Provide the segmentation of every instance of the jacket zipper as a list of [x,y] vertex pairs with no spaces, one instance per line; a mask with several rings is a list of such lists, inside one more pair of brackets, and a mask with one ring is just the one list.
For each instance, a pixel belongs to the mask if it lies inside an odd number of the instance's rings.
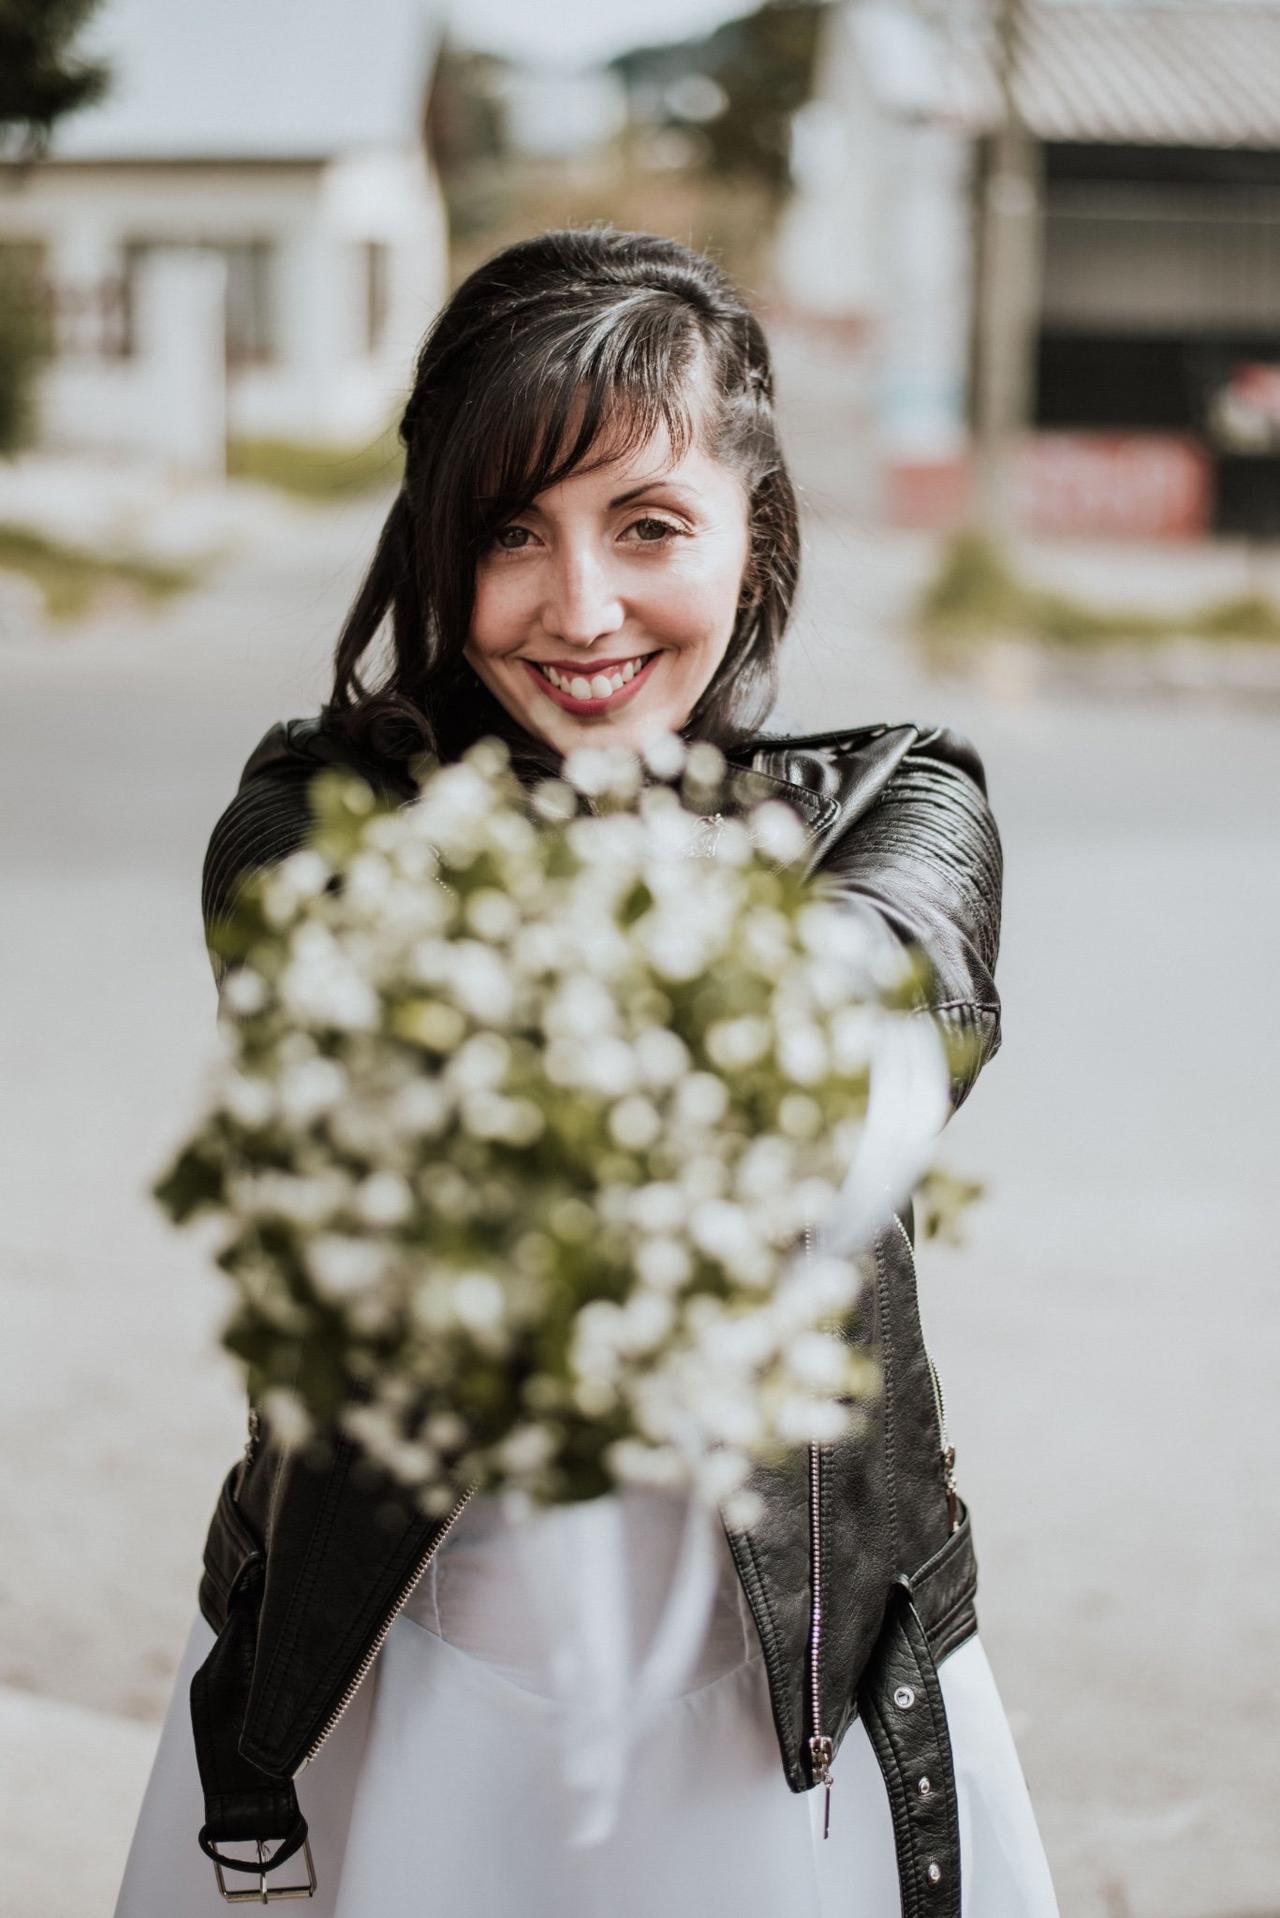
[[293,1775],[297,1776],[315,1757],[349,1706],[376,1659],[392,1627],[434,1556],[445,1541],[474,1492],[475,1487],[469,1487],[459,1498],[417,1563],[409,1579],[403,1587],[356,1671]]
[[[811,1609],[808,1655],[810,1730],[808,1746],[813,1785],[824,1789],[823,1839],[829,1838],[834,1748],[832,1739],[824,1734],[821,1689],[824,1612],[823,1604],[822,1467],[824,1447],[811,1442],[808,1449],[809,1482]],[[803,1231],[807,1255],[812,1251],[812,1230],[807,1225]]]
[[[932,1356],[925,1350],[931,1379],[938,1431],[949,1526],[953,1533],[959,1528],[959,1498],[955,1473],[956,1451],[948,1436],[943,1393],[938,1372]],[[916,1278],[914,1251],[909,1234],[900,1217],[894,1213],[894,1222],[903,1237],[911,1262],[913,1282]]]

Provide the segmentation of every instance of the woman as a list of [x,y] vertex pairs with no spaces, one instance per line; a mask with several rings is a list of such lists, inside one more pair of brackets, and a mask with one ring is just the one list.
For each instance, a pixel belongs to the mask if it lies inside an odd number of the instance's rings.
[[[322,1462],[283,1448],[255,1407],[245,1454],[226,1477],[209,1530],[199,1604],[126,1870],[116,1918],[195,1918],[229,1896],[270,1899],[316,1880],[316,1909],[337,1918],[404,1918],[419,1912],[655,1918],[708,1905],[742,1918],[1049,1917],[1054,1897],[1010,1732],[977,1633],[970,1526],[916,1309],[909,1203],[871,1248],[860,1325],[882,1362],[884,1395],[865,1433],[757,1474],[765,1518],[748,1534],[723,1533],[718,1591],[695,1667],[645,1724],[613,1833],[590,1848],[567,1844],[548,1639],[533,1623],[511,1536],[484,1497],[431,1521],[346,1443]],[[949,730],[877,723],[803,735],[764,731],[798,572],[797,508],[775,430],[770,353],[758,322],[716,266],[683,246],[649,235],[591,229],[547,234],[499,253],[459,288],[425,339],[403,424],[406,476],[337,649],[334,690],[320,716],[275,725],[253,753],[206,854],[203,906],[211,939],[245,875],[296,848],[308,828],[307,783],[321,764],[353,765],[379,789],[412,799],[417,754],[452,759],[484,732],[502,735],[522,776],[538,777],[587,740],[641,746],[658,730],[716,742],[736,770],[733,806],[781,795],[802,817],[812,882],[893,942],[921,944],[933,962],[937,990],[922,1010],[970,1038],[950,1087],[954,1109],[1000,1042],[995,989],[1002,858],[978,757]],[[661,1611],[677,1545],[670,1500],[625,1495],[629,1606],[639,1645]],[[367,667],[389,619],[390,653],[375,677]]]

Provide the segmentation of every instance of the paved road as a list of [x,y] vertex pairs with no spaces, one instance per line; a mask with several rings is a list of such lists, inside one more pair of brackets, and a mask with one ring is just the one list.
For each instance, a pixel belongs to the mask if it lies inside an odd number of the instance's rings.
[[[798,375],[794,443],[811,483],[805,605],[788,645],[786,705],[812,725],[907,717],[955,723],[980,744],[1006,846],[1005,1047],[949,1131],[948,1162],[990,1182],[963,1253],[927,1247],[921,1258],[926,1324],[943,1375],[982,1561],[983,1633],[1016,1729],[1068,1918],[1239,1918],[1276,1909],[1280,1859],[1273,1680],[1280,1663],[1280,1559],[1272,1438],[1279,1355],[1273,959],[1280,946],[1275,715],[1205,706],[1033,699],[1017,686],[924,683],[893,629],[921,561],[917,546],[860,533],[841,492],[840,462]],[[0,655],[0,812],[6,936],[0,949],[0,1061],[7,1093],[0,1279],[6,1329],[0,1438],[23,1465],[0,1485],[0,1536],[23,1541],[0,1565],[0,1684],[28,1697],[20,1762],[78,1782],[85,1744],[58,1731],[87,1712],[154,1727],[192,1614],[199,1547],[218,1480],[243,1440],[240,1393],[210,1346],[223,1301],[198,1252],[154,1216],[144,1188],[195,1103],[212,1036],[213,990],[200,940],[197,879],[204,841],[248,750],[271,719],[316,706],[332,636],[373,540],[377,505],[318,516],[158,620],[116,617],[57,642],[12,637]],[[132,1797],[120,1793],[87,1840],[99,1895],[58,1893],[56,1873],[31,1873],[30,1918],[103,1909],[124,1857]],[[122,1736],[119,1749],[141,1787],[147,1743]]]

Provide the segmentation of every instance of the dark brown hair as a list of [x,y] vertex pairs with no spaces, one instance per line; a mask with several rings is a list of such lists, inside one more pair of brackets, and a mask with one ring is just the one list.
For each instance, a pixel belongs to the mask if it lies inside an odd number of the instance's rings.
[[[337,644],[327,721],[367,754],[401,759],[425,749],[451,760],[483,732],[499,733],[524,757],[556,759],[506,712],[462,656],[471,622],[477,559],[500,526],[568,474],[635,451],[665,421],[678,458],[701,430],[706,451],[738,473],[749,496],[750,550],[738,615],[725,655],[680,732],[688,739],[711,738],[728,753],[758,730],[777,698],[777,652],[795,599],[799,552],[796,502],[774,424],[772,363],[762,326],[723,271],[704,255],[666,237],[595,226],[544,233],[506,248],[471,273],[446,303],[424,338],[400,429],[406,456],[403,483]],[[389,614],[390,645],[372,684],[361,673]]]

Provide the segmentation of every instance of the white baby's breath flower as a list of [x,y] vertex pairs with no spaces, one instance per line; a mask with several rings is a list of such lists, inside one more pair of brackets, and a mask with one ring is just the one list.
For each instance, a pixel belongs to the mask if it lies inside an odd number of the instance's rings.
[[667,1338],[675,1322],[675,1312],[670,1299],[655,1291],[635,1292],[622,1309],[618,1336],[620,1348],[624,1353],[635,1354],[652,1351]]
[[642,756],[650,771],[661,779],[669,779],[680,773],[686,761],[687,755],[686,743],[679,734],[671,730],[664,730],[653,733],[644,746]]
[[726,1085],[719,1075],[704,1071],[689,1073],[676,1088],[675,1104],[676,1116],[680,1122],[701,1127],[713,1127],[725,1114],[729,1101]]
[[396,1420],[390,1412],[379,1405],[355,1402],[344,1405],[337,1420],[345,1432],[355,1441],[378,1456],[384,1456],[393,1451],[401,1442]]
[[444,1127],[451,1109],[451,1101],[442,1081],[424,1076],[416,1078],[401,1087],[392,1100],[389,1114],[394,1124],[415,1135],[434,1136]]
[[690,1231],[695,1243],[711,1256],[727,1266],[750,1256],[757,1248],[757,1234],[750,1214],[733,1202],[716,1199],[704,1202],[694,1207],[690,1220]]
[[619,1482],[659,1488],[678,1487],[686,1482],[686,1470],[684,1462],[674,1447],[651,1444],[631,1438],[615,1441],[606,1449],[605,1458],[612,1474]]
[[261,974],[245,963],[235,966],[226,976],[221,987],[221,1000],[234,1014],[251,1017],[261,1011],[269,1003],[269,990]]
[[658,1233],[671,1232],[683,1227],[687,1219],[689,1208],[689,1199],[678,1185],[670,1181],[652,1180],[631,1192],[628,1209],[631,1220],[644,1231]]
[[313,1430],[313,1424],[304,1402],[298,1393],[282,1385],[268,1387],[261,1395],[261,1411],[280,1443],[287,1448],[297,1448],[306,1442]]
[[290,960],[279,979],[279,996],[286,1011],[306,1025],[349,1031],[374,1030],[378,1023],[379,1001],[369,981],[361,975],[326,928],[314,924],[300,927],[292,943]]
[[765,979],[772,979],[783,973],[789,963],[792,947],[789,923],[784,914],[772,908],[756,905],[746,913],[740,931],[740,949],[748,964]]
[[829,1027],[833,1070],[847,1076],[868,1069],[875,1039],[877,1019],[867,1005],[845,1005],[835,1012]]
[[783,1132],[797,1139],[811,1139],[817,1136],[822,1126],[822,1109],[808,1093],[790,1092],[779,1103],[778,1120]]
[[283,888],[289,890],[297,900],[316,896],[322,891],[333,875],[331,865],[316,849],[307,847],[299,850],[286,857],[275,870]]
[[748,1486],[743,1486],[724,1499],[722,1507],[723,1518],[729,1529],[736,1532],[750,1532],[759,1524],[764,1514],[764,1501],[760,1494]]
[[474,1017],[498,1025],[506,1025],[513,1016],[516,1004],[515,983],[509,966],[501,955],[477,940],[458,940],[455,951],[455,962],[451,977],[452,990],[460,1006]]
[[442,1483],[425,1486],[419,1494],[419,1505],[427,1516],[437,1518],[446,1516],[457,1502],[458,1496],[454,1487]]
[[400,1223],[413,1208],[413,1195],[407,1182],[400,1174],[385,1170],[370,1174],[359,1183],[353,1196],[354,1207],[359,1217],[369,1226],[382,1227]]
[[846,1350],[840,1341],[820,1332],[814,1331],[798,1334],[787,1347],[787,1363],[792,1374],[798,1382],[820,1392],[839,1392],[846,1375]]
[[546,1425],[539,1423],[516,1425],[497,1448],[497,1458],[505,1470],[516,1475],[534,1474],[544,1469],[554,1456],[556,1447],[556,1436]]
[[[781,1445],[830,1441],[853,1426],[836,1394],[871,1396],[873,1366],[847,1341],[867,1260],[804,1254],[803,1228],[822,1224],[864,1137],[863,1094],[884,1011],[876,1001],[888,936],[874,911],[780,872],[810,844],[805,822],[781,800],[735,818],[719,749],[669,732],[636,753],[599,742],[574,754],[566,778],[519,789],[502,742],[481,743],[452,766],[422,763],[419,800],[389,809],[359,780],[316,801],[326,845],[282,861],[263,884],[268,927],[252,963],[229,973],[211,1162],[225,1164],[216,1198],[247,1339],[287,1358],[317,1340],[363,1402],[343,1407],[342,1426],[432,1514],[443,1517],[473,1480],[528,1503],[601,1470],[615,1482],[692,1487],[740,1527],[760,1516],[750,1463]],[[709,811],[719,815],[714,856],[689,869]]]
[[786,864],[799,857],[805,849],[806,837],[804,825],[794,808],[782,800],[768,799],[755,806],[750,814],[749,827],[755,842],[767,855]]
[[443,1075],[446,1084],[460,1092],[470,1093],[495,1088],[502,1084],[510,1067],[511,1053],[509,1042],[500,1034],[482,1031],[474,1034],[460,1047],[446,1063]]
[[725,1070],[736,1070],[756,1063],[768,1050],[772,1037],[769,1022],[761,1017],[742,1017],[735,1019],[716,1022],[707,1031],[706,1046],[713,1063]]
[[345,877],[345,905],[363,911],[379,909],[385,905],[394,879],[393,869],[386,858],[377,852],[366,850],[355,857],[348,866]]
[[608,1118],[609,1136],[624,1149],[640,1151],[653,1144],[662,1133],[662,1118],[654,1106],[647,1098],[637,1095],[621,1100],[611,1108]]
[[805,1019],[796,1018],[785,1021],[778,1032],[775,1050],[779,1063],[787,1077],[800,1084],[812,1084],[828,1072],[830,1063],[826,1041],[819,1027]]
[[329,1299],[344,1300],[377,1284],[384,1275],[386,1256],[383,1247],[368,1239],[325,1233],[311,1239],[304,1250],[304,1263],[319,1291]]
[[335,1059],[316,1057],[297,1063],[281,1074],[278,1083],[280,1110],[290,1124],[305,1127],[331,1108],[343,1095],[348,1085],[345,1071]]
[[499,1328],[505,1319],[506,1301],[502,1285],[492,1274],[478,1271],[461,1273],[453,1282],[451,1300],[453,1315],[459,1324],[474,1332],[487,1332]]
[[687,1247],[674,1238],[657,1237],[641,1242],[634,1254],[635,1269],[643,1284],[659,1292],[675,1292],[688,1281],[693,1272],[693,1262]]
[[796,1393],[784,1399],[775,1410],[775,1424],[780,1437],[790,1444],[829,1444],[842,1437],[847,1429],[848,1416],[844,1406],[832,1399]]
[[633,1090],[639,1076],[638,1064],[633,1048],[617,1035],[605,1034],[596,1045],[582,1048],[583,1075],[585,1084],[604,1098],[619,1098]]
[[277,1103],[275,1091],[271,1085],[262,1079],[234,1072],[224,1082],[221,1093],[222,1101],[227,1112],[241,1125],[250,1129],[258,1129],[270,1123],[276,1115]]
[[694,1480],[699,1492],[710,1502],[717,1503],[740,1491],[750,1474],[751,1462],[745,1455],[731,1448],[725,1447],[713,1451],[697,1459],[694,1466]]
[[519,911],[515,901],[506,893],[492,886],[479,888],[468,897],[464,910],[464,917],[469,928],[482,940],[503,943],[511,937],[519,923]]
[[723,753],[711,740],[699,740],[690,745],[685,764],[685,778],[694,784],[714,785],[722,778],[726,769],[726,761]]
[[676,1033],[658,1026],[647,1026],[636,1035],[633,1048],[642,1079],[650,1088],[662,1088],[674,1083],[689,1069],[690,1059],[688,1048]]

